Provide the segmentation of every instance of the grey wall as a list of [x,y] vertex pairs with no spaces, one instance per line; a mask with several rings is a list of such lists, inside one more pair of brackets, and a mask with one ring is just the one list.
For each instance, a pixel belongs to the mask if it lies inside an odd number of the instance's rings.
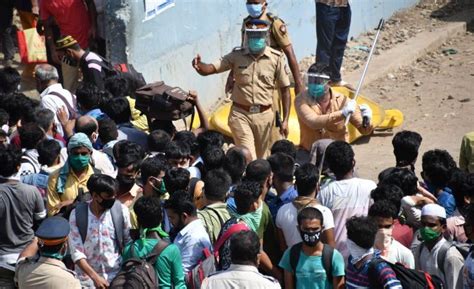
[[[108,51],[113,61],[128,61],[144,74],[147,81],[162,80],[172,85],[180,86],[184,89],[197,89],[205,107],[212,107],[220,97],[224,96],[223,89],[227,73],[214,76],[202,77],[195,72],[191,65],[192,58],[199,52],[204,62],[211,62],[230,51],[240,43],[240,31],[241,21],[247,14],[244,0],[176,0],[176,6],[165,11],[151,20],[143,22],[144,16],[144,0],[108,0],[108,21],[107,33],[109,45],[114,48]],[[299,59],[314,54],[316,42],[315,31],[315,7],[314,0],[269,0],[269,10],[279,15],[288,25],[288,29],[292,39],[296,54]],[[388,18],[396,11],[416,4],[418,0],[353,0],[351,36],[355,36],[376,26],[381,17]]]

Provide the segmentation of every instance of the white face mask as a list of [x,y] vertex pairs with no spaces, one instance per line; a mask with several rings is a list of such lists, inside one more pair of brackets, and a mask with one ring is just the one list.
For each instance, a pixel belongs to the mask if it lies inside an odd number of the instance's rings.
[[382,252],[381,254],[382,256],[386,256],[388,255],[390,246],[392,242],[392,234],[393,228],[384,228],[378,230],[376,235],[374,247]]

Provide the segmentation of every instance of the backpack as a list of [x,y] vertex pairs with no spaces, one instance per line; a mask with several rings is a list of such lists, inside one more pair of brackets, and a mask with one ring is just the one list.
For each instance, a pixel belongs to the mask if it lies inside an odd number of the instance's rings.
[[124,78],[128,82],[129,86],[129,94],[133,99],[135,96],[135,91],[139,88],[146,85],[146,82],[142,74],[136,70],[132,64],[124,63],[113,64],[109,61],[98,55],[103,61],[99,61],[94,59],[88,61],[89,63],[93,63],[99,65],[104,71],[106,77],[116,76],[120,76]]
[[[116,200],[110,211],[113,223],[117,245],[119,249],[120,255],[123,251],[124,247],[124,234],[123,230],[124,218],[122,209],[122,205],[120,201]],[[88,203],[84,202],[81,202],[76,205],[75,210],[76,223],[83,243],[85,242],[87,234],[88,226]]]
[[384,260],[381,258],[376,258],[371,261],[369,266],[368,275],[371,288],[381,288],[376,271],[376,267],[379,263],[383,262],[387,264],[392,268],[396,275],[396,277],[400,282],[403,288],[414,289],[442,289],[446,288],[443,282],[439,277],[425,272],[407,268],[401,264],[393,264]]
[[248,226],[242,223],[238,223],[229,227],[226,231],[216,242],[213,249],[215,253],[211,253],[208,248],[203,249],[203,253],[204,257],[195,268],[188,272],[185,278],[188,289],[200,289],[203,280],[207,277],[216,272],[217,265],[219,261],[219,251],[222,246],[233,235],[238,232],[243,231],[249,230]]
[[159,288],[159,281],[154,266],[159,256],[170,243],[160,240],[151,253],[143,258],[135,258],[135,250],[133,242],[130,247],[131,258],[124,262],[119,272],[110,284],[109,289],[146,289]]
[[167,85],[162,81],[152,83],[140,88],[136,91],[136,101],[135,108],[139,110],[150,118],[154,118],[160,120],[164,120],[173,121],[183,119],[184,121],[186,117],[192,115],[191,128],[194,117],[194,105],[188,100],[189,94],[185,91],[178,87],[172,87]]
[[[322,254],[322,261],[323,267],[326,272],[327,280],[332,283],[333,279],[332,272],[332,261],[334,252],[334,248],[324,243]],[[303,243],[301,242],[292,246],[290,250],[290,265],[295,275],[296,275],[296,269],[298,264]],[[295,284],[296,289],[296,278],[294,278]]]

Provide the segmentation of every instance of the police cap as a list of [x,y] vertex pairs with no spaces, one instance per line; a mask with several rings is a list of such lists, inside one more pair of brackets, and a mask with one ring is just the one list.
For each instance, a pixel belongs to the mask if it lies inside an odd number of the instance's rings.
[[56,217],[51,217],[44,220],[36,231],[36,235],[44,245],[49,246],[53,246],[61,244],[66,241],[70,231],[70,226],[68,221],[64,218],[55,216]]

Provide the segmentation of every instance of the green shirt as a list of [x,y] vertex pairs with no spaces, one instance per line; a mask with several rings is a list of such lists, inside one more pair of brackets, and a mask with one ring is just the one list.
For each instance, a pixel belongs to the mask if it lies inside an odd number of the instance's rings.
[[[289,272],[293,273],[296,279],[296,289],[333,289],[332,280],[327,280],[327,276],[322,261],[322,256],[307,256],[302,250],[296,268],[296,274],[294,273],[290,263],[290,254],[291,246],[285,252],[279,264],[280,267]],[[345,275],[344,266],[345,268],[344,260],[341,254],[336,249],[334,251],[332,262],[332,275],[335,277]]]
[[465,135],[464,136],[462,140],[460,151],[459,165],[460,169],[467,172],[474,173],[474,132],[470,132]]
[[227,203],[216,203],[207,206],[201,210],[198,211],[198,217],[202,222],[209,236],[211,243],[214,244],[218,237],[222,226],[226,221],[230,219],[230,213],[227,208]]
[[[186,289],[180,252],[177,246],[173,244],[171,244],[162,251],[155,264],[155,271],[159,279],[159,289],[169,289],[173,288],[178,289]],[[123,255],[123,262],[124,262],[132,257],[130,251],[130,246],[134,246],[136,257],[142,258],[150,254],[159,240],[157,239],[152,239],[142,238],[126,246]]]

